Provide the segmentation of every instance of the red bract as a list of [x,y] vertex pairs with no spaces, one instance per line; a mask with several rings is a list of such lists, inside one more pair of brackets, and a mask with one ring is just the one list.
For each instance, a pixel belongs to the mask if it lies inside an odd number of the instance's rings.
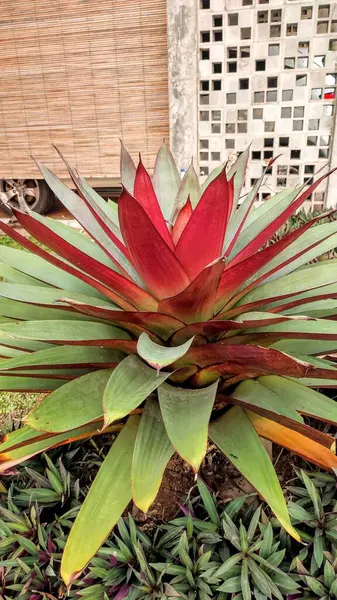
[[311,262],[337,245],[337,222],[320,224],[319,216],[276,242],[270,243],[281,225],[302,205],[328,173],[310,186],[271,198],[267,204],[253,208],[263,176],[244,199],[240,198],[249,152],[243,153],[229,171],[221,167],[200,187],[192,164],[181,183],[172,155],[164,144],[158,155],[152,177],[140,161],[137,168],[123,146],[121,165],[123,191],[117,205],[106,202],[67,164],[77,194],[68,188],[42,164],[40,168],[49,186],[84,228],[86,234],[39,215],[15,212],[20,224],[35,238],[33,242],[1,222],[0,228],[31,252],[0,246],[0,307],[3,320],[0,335],[0,390],[49,392],[44,401],[26,417],[24,427],[6,436],[0,446],[1,471],[5,472],[34,454],[73,441],[104,433],[119,434],[99,471],[72,530],[63,556],[62,573],[67,585],[74,580],[100,546],[132,498],[141,510],[147,511],[156,496],[166,466],[175,450],[197,471],[205,455],[209,437],[267,501],[283,527],[296,537],[273,466],[259,435],[265,437],[326,469],[337,470],[333,437],[303,422],[306,415],[328,423],[337,423],[336,402],[311,388],[337,387],[337,267],[335,261]]

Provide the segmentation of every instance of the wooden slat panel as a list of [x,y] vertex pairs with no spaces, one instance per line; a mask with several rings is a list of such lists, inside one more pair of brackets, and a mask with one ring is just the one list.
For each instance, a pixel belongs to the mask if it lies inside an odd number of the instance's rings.
[[166,0],[52,0],[1,0],[0,43],[0,64],[1,74],[0,97],[0,177],[18,177],[39,176],[29,155],[41,158],[61,176],[66,174],[52,147],[52,142],[62,149],[72,164],[85,176],[102,177],[117,177],[119,173],[119,140],[121,136],[134,156],[141,150],[145,164],[152,165],[161,140],[168,137],[167,47],[166,42]]

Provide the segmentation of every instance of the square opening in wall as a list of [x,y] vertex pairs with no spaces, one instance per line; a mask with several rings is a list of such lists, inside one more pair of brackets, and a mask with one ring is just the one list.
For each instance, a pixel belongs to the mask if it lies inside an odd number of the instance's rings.
[[257,91],[259,92],[254,92],[254,102],[257,103],[263,103],[264,101],[264,97],[265,95],[263,91]]
[[330,39],[329,42],[329,51],[337,51],[337,39]]
[[266,101],[269,102],[277,102],[277,91],[267,91],[266,97]]
[[212,83],[212,89],[215,91],[221,91],[222,87],[222,80],[213,80]]
[[313,11],[313,7],[311,6],[306,6],[301,8],[301,20],[303,20],[312,19]]
[[269,44],[268,49],[268,55],[271,56],[275,56],[279,55],[280,51],[280,45],[278,44]]
[[303,120],[293,120],[293,131],[302,131],[303,129]]
[[237,111],[237,117],[238,121],[247,121],[248,117],[248,110],[244,109]]
[[280,137],[279,140],[279,146],[282,147],[288,147],[289,145],[289,137]]
[[286,35],[289,36],[296,36],[297,34],[297,23],[290,23],[286,25]]
[[316,33],[319,34],[324,34],[328,33],[328,29],[329,21],[319,21],[317,22]]
[[240,32],[241,40],[246,40],[251,39],[251,27],[243,27],[245,28],[241,28]]
[[329,86],[333,86],[336,85],[337,81],[337,73],[327,73],[325,77],[325,84]]
[[221,134],[221,123],[211,123],[211,132],[214,134]]
[[296,106],[298,107],[294,107],[294,118],[300,118],[304,117],[304,107],[302,106]]
[[236,93],[227,93],[226,96],[226,103],[229,104],[236,104]]
[[200,121],[209,121],[209,111],[200,111]]
[[263,158],[265,159],[269,159],[273,158],[273,151],[271,150],[265,150],[263,153]]
[[299,175],[300,167],[299,165],[290,165],[289,168],[289,174],[292,175]]
[[308,125],[308,129],[311,130],[318,130],[319,128],[319,119],[309,119]]
[[236,61],[232,61],[227,63],[227,72],[232,73],[237,72],[237,63]]
[[267,87],[270,88],[277,88],[278,82],[278,77],[268,77],[267,80]]
[[210,0],[200,0],[200,8],[204,10],[206,9],[210,9]]
[[235,134],[235,123],[226,123],[225,130],[227,134]]
[[229,13],[228,16],[228,25],[231,26],[237,26],[238,24],[238,13]]
[[301,151],[297,149],[290,151],[290,159],[300,159],[301,157]]
[[286,57],[284,60],[284,68],[287,69],[294,69],[295,67],[295,57]]
[[337,20],[333,20],[331,21],[330,32],[333,33],[337,33]]
[[249,79],[247,78],[243,78],[245,79],[239,79],[239,89],[241,90],[245,90],[249,89]]
[[240,133],[247,133],[247,122],[241,122],[237,124],[237,132]]
[[212,63],[213,72],[214,74],[218,74],[222,73],[222,63]]
[[200,54],[201,60],[209,60],[210,56],[210,50],[208,49],[201,49]]
[[237,47],[228,47],[227,50],[227,58],[230,59],[236,59],[237,57]]
[[282,101],[292,101],[293,99],[293,90],[291,89],[285,89],[287,90],[282,90]]
[[240,57],[242,58],[246,58],[250,57],[250,47],[248,46],[244,46],[240,47]]
[[302,86],[306,86],[307,84],[307,75],[296,75],[296,86],[300,87]]
[[307,57],[298,57],[297,60],[297,68],[308,68],[309,60],[309,58]]
[[264,10],[262,11],[258,11],[257,14],[257,23],[260,24],[264,23],[268,23],[269,14],[268,10]]
[[211,152],[211,160],[214,161],[220,161],[220,152],[216,151],[215,152]]
[[322,158],[326,159],[329,158],[329,149],[327,148],[319,148],[318,157],[318,158]]
[[253,119],[263,119],[263,108],[253,108]]
[[258,71],[265,71],[266,69],[266,60],[256,60],[255,63],[255,70]]
[[307,146],[317,146],[318,137],[316,136],[307,136]]
[[201,177],[206,176],[210,175],[209,174],[209,168],[207,166],[203,166],[199,168],[199,172]]
[[234,149],[235,147],[235,140],[233,139],[226,139],[225,141],[225,145],[226,149]]
[[200,104],[203,105],[209,105],[209,94],[200,94]]
[[323,89],[321,88],[312,88],[311,91],[311,100],[318,100],[322,99],[323,93]]
[[209,153],[207,152],[200,152],[200,161],[208,161],[209,159]]
[[288,172],[288,168],[287,165],[278,165],[277,168],[277,175],[279,175],[286,176]]
[[216,42],[221,42],[223,39],[223,34],[222,30],[214,30],[213,33],[213,41]]
[[275,130],[275,122],[273,121],[265,121],[264,126],[264,131],[267,132],[274,132]]
[[273,9],[275,10],[271,10],[271,22],[281,22],[282,18],[282,9]]
[[209,91],[209,81],[207,80],[203,80],[201,81],[200,82],[200,89],[203,91]]
[[208,149],[209,147],[209,140],[205,139],[201,139],[199,143],[200,145],[200,149]]
[[242,6],[248,6],[253,4],[252,0],[242,0]]
[[270,37],[272,38],[276,38],[281,37],[281,26],[279,25],[271,25],[270,28]]
[[309,54],[310,45],[311,44],[307,41],[303,42],[299,42],[298,45],[298,55],[300,56],[304,56]]
[[261,198],[263,201],[270,200],[271,196],[269,192],[265,192],[261,194]]
[[304,169],[304,173],[307,174],[314,174],[315,170],[315,165],[305,165]]
[[278,177],[277,180],[277,187],[286,187],[287,185],[287,178],[285,177]]
[[261,160],[261,151],[252,151],[252,160]]
[[290,107],[281,107],[281,118],[287,118],[285,119],[291,118],[292,108]]
[[315,55],[313,61],[313,68],[315,69],[324,68],[325,66],[325,59],[326,59],[325,55]]
[[221,121],[221,110],[212,110],[211,115],[211,120],[214,121]]
[[222,27],[223,25],[223,19],[222,15],[214,15],[213,18],[213,27]]
[[322,135],[324,136],[320,136],[319,146],[329,146],[330,144],[330,136],[328,135]]
[[323,18],[329,18],[330,12],[330,5],[319,5],[318,10],[318,19]]
[[274,138],[264,138],[264,147],[273,147],[274,145]]
[[200,42],[203,43],[210,43],[210,31],[202,31],[204,32],[200,32]]
[[326,87],[324,91],[324,99],[327,100],[334,100],[336,95],[336,88],[332,87],[331,88]]

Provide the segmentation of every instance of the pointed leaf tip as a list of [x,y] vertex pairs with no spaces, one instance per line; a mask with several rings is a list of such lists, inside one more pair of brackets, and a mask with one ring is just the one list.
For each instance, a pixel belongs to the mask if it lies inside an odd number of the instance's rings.
[[175,347],[168,347],[162,346],[152,341],[148,334],[144,332],[139,337],[137,345],[137,352],[146,362],[159,371],[161,369],[173,363],[180,358],[185,355],[191,346],[194,338],[194,336],[189,340],[183,344]]

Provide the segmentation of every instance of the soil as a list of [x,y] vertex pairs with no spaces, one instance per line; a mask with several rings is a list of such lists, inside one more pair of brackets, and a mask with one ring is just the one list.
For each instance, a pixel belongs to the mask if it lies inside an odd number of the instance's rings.
[[[180,512],[180,506],[186,497],[193,493],[196,486],[194,472],[178,455],[174,455],[168,464],[162,482],[160,490],[155,501],[146,515],[134,505],[129,507],[126,513],[131,510],[132,516],[143,531],[150,531],[162,523],[175,518]],[[255,490],[222,453],[214,446],[210,446],[200,469],[200,476],[208,486],[216,495],[221,502],[226,503],[244,494],[256,494]],[[294,476],[294,466],[301,466],[301,460],[279,446],[273,445],[272,460],[282,486],[286,485]]]

